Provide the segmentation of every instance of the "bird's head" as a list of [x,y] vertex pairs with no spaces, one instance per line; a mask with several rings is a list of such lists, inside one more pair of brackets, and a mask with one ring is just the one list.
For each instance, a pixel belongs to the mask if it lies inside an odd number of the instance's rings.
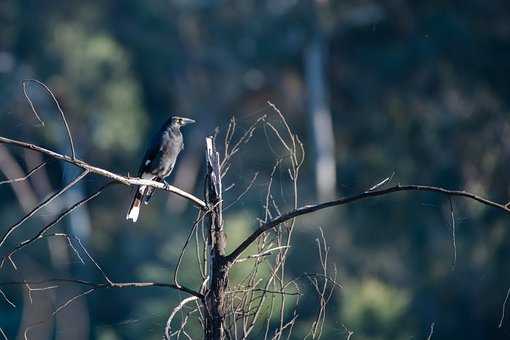
[[189,124],[195,123],[195,120],[187,118],[176,116],[172,116],[171,119],[171,124],[175,126],[180,127]]

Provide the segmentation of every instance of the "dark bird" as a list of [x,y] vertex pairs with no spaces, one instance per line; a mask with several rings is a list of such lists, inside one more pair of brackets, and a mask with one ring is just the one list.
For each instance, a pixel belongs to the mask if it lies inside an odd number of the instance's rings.
[[[182,117],[172,116],[165,123],[161,128],[158,133],[154,135],[148,148],[145,154],[138,173],[138,178],[153,180],[166,183],[165,178],[171,174],[179,154],[184,147],[183,138],[180,128],[185,125],[196,122],[194,120]],[[155,188],[142,185],[137,187],[129,210],[125,218],[136,222],[139,215],[142,199],[146,205],[152,196]]]

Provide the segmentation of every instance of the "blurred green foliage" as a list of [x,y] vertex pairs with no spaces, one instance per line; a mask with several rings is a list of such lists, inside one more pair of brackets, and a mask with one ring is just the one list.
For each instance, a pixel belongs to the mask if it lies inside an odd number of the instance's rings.
[[340,316],[344,323],[350,325],[351,329],[362,330],[356,333],[356,338],[365,339],[407,338],[411,335],[405,333],[406,327],[401,325],[401,319],[408,307],[410,300],[409,295],[405,290],[389,286],[385,283],[372,278],[368,278],[361,281],[349,283],[341,297],[343,304],[342,312]]
[[[3,0],[0,4],[0,135],[35,142],[66,153],[65,134],[55,108],[42,91],[34,86],[29,90],[47,127],[38,127],[23,96],[20,83],[25,78],[39,78],[53,89],[68,115],[79,158],[120,173],[135,173],[149,136],[172,112],[197,119],[198,125],[185,131],[186,148],[170,181],[198,194],[202,192],[203,139],[218,125],[224,133],[230,115],[235,114],[242,130],[263,113],[272,114],[265,102],[274,101],[303,140],[308,152],[300,183],[300,204],[315,202],[306,111],[306,83],[303,70],[304,52],[313,34],[320,28],[327,48],[327,82],[335,131],[338,195],[361,192],[395,172],[393,183],[427,184],[471,191],[502,203],[510,200],[510,113],[510,4],[506,1],[296,1],[292,0],[244,1],[134,1],[67,1]],[[354,332],[351,339],[394,339],[427,338],[432,322],[435,326],[432,339],[509,339],[510,321],[506,319],[498,329],[506,292],[510,285],[508,216],[480,204],[454,199],[456,254],[455,264],[449,198],[426,193],[399,193],[310,215],[299,219],[287,268],[289,277],[320,270],[315,240],[319,226],[323,228],[344,288],[337,291],[328,309],[323,339],[347,339],[347,329]],[[160,194],[142,211],[141,223],[132,225],[123,220],[130,190],[116,186],[84,208],[91,221],[84,243],[114,281],[170,280],[181,247],[196,213],[179,199]],[[83,299],[85,315],[49,331],[49,339],[159,339],[170,310],[182,295],[163,289],[101,290]],[[268,179],[278,150],[269,149],[262,129],[236,158],[224,185],[236,184],[226,195],[227,204],[245,189],[255,171],[261,172],[248,196],[225,212],[229,250],[257,225],[256,217],[262,218]],[[0,280],[62,276],[96,280],[102,279],[90,262],[83,266],[71,251],[63,257],[44,240],[17,257],[20,271],[2,270]],[[0,303],[0,327],[14,339],[28,302],[19,286],[4,291],[18,303],[17,310]],[[53,162],[30,183],[39,201],[65,182],[65,169]],[[292,335],[297,339],[305,337],[317,311],[317,297],[304,281],[305,294],[298,303],[299,322]],[[0,186],[0,213],[3,230],[23,213],[11,188]],[[200,283],[193,252],[186,252],[181,270],[181,281],[194,288]],[[283,210],[289,210],[287,173],[283,167],[275,173],[274,195],[279,197]],[[15,239],[22,240],[33,234],[53,213],[50,208],[24,226]],[[24,170],[31,168],[30,157],[19,150],[8,148]],[[82,193],[92,192],[103,180],[91,176],[83,183]],[[241,265],[232,271],[232,281],[243,278],[244,270]],[[73,231],[74,220],[60,222],[60,230]],[[52,295],[52,309],[65,297]],[[39,319],[51,314],[41,305]],[[81,324],[87,325],[79,335],[72,333]],[[193,337],[200,337],[199,325],[194,325]],[[52,209],[57,212],[67,202],[59,202]],[[264,333],[263,324],[253,339]]]

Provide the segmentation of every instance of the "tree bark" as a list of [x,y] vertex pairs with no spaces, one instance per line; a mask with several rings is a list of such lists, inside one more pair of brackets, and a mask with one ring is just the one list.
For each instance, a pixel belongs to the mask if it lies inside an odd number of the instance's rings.
[[228,273],[230,266],[229,262],[225,259],[225,252],[226,240],[223,226],[222,205],[222,188],[219,155],[215,148],[213,137],[206,137],[206,153],[207,173],[205,181],[205,200],[209,213],[207,219],[207,224],[209,232],[208,246],[209,254],[209,285],[205,294],[206,321],[205,330],[205,340],[220,340],[225,338],[225,330],[224,326],[225,314],[225,293],[228,282]]

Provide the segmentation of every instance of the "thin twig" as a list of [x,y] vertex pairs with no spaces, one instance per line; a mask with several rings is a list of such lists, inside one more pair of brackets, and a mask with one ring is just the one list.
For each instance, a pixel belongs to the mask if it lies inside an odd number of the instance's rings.
[[290,246],[279,246],[266,250],[265,250],[259,253],[250,255],[244,258],[240,258],[235,261],[235,263],[239,263],[252,259],[257,259],[263,257],[272,255],[273,252],[277,250],[285,249],[286,248],[290,248]]
[[192,227],[182,248],[177,261],[174,272],[173,279],[174,283],[178,286],[180,286],[180,285],[177,278],[178,276],[178,272],[184,255],[185,249],[186,249],[191,238],[194,233],[197,226],[204,218],[206,214],[204,213],[201,217],[201,212],[199,212],[196,220],[192,226]]
[[[239,194],[237,198],[224,208],[223,209],[224,212],[233,206],[243,198],[249,191],[252,187],[258,175],[258,172],[256,172],[252,178],[249,184],[244,191],[240,194]],[[224,190],[227,191],[227,189]]]
[[88,170],[84,170],[84,171],[74,179],[67,185],[65,187],[49,197],[33,209],[16,223],[10,226],[3,236],[0,242],[0,248],[4,244],[8,237],[22,224],[41,209],[46,206],[54,200],[76,184],[90,172]]
[[350,340],[350,339],[354,333],[354,331],[350,330],[343,324],[342,325],[343,329],[344,328],[346,335],[346,340]]
[[33,82],[42,87],[47,91],[52,98],[58,109],[64,123],[66,129],[67,135],[71,150],[72,154],[72,160],[76,159],[76,155],[73,141],[69,126],[67,120],[63,111],[59,103],[54,94],[49,87],[40,81],[35,79],[27,79],[22,81],[22,85],[24,94],[31,107],[32,110],[36,117],[44,127],[44,122],[40,118],[31,99],[27,92],[27,82]]
[[368,191],[372,191],[379,188],[387,183],[389,183],[393,178],[395,174],[395,171],[393,171],[393,173],[388,177],[387,177],[371,187],[371,188],[368,189]]
[[75,301],[82,297],[87,295],[95,291],[95,288],[91,288],[81,293],[74,296],[58,307],[57,308],[56,310],[51,313],[50,317],[46,319],[27,326],[24,332],[24,336],[25,340],[28,340],[28,333],[31,329],[41,325],[47,322],[62,310],[66,308],[70,305]]
[[457,258],[456,236],[456,225],[454,211],[453,204],[451,196],[449,196],[450,214],[451,221],[452,237],[453,257],[452,269],[455,269]]
[[508,288],[506,296],[502,307],[502,311],[500,321],[498,327],[499,328],[501,328],[503,326],[503,322],[505,317],[505,313],[507,302],[510,296],[510,288]]
[[113,285],[113,282],[102,268],[98,263],[90,254],[79,238],[76,238],[80,246],[87,256],[95,266],[100,272],[101,273],[103,277],[109,285]]
[[0,185],[4,184],[11,183],[19,182],[27,180],[30,176],[36,172],[45,165],[48,163],[46,162],[42,162],[34,168],[28,172],[25,176],[13,179],[3,180],[5,181],[0,181]]
[[198,224],[203,221],[208,214],[212,213],[215,208],[220,204],[223,202],[221,201],[217,203],[209,209],[202,214],[199,213],[196,220],[193,225],[182,248],[174,271],[174,275],[173,279],[175,284],[178,286],[180,285],[178,282],[177,278],[179,269],[181,264],[184,253],[193,234]]
[[31,238],[22,242],[12,249],[2,260],[0,264],[0,268],[3,267],[6,258],[9,258],[17,252],[35,241],[40,238],[42,238],[47,231],[62,220],[66,216],[79,207],[93,199],[99,195],[109,186],[118,183],[112,181],[107,183],[101,187],[93,193],[73,205],[67,209],[63,212],[51,222],[45,226],[35,235]]
[[435,322],[432,322],[432,324],[430,326],[429,334],[427,338],[427,340],[431,340],[434,332]]
[[192,296],[182,300],[173,310],[168,319],[166,325],[164,334],[165,340],[170,340],[171,336],[171,325],[172,321],[176,314],[178,312],[188,303],[189,303],[198,299],[196,296]]
[[0,326],[0,333],[2,336],[4,340],[8,340],[8,338],[6,334]]
[[11,307],[16,308],[16,305],[10,300],[2,289],[0,289],[0,294],[3,298]]

